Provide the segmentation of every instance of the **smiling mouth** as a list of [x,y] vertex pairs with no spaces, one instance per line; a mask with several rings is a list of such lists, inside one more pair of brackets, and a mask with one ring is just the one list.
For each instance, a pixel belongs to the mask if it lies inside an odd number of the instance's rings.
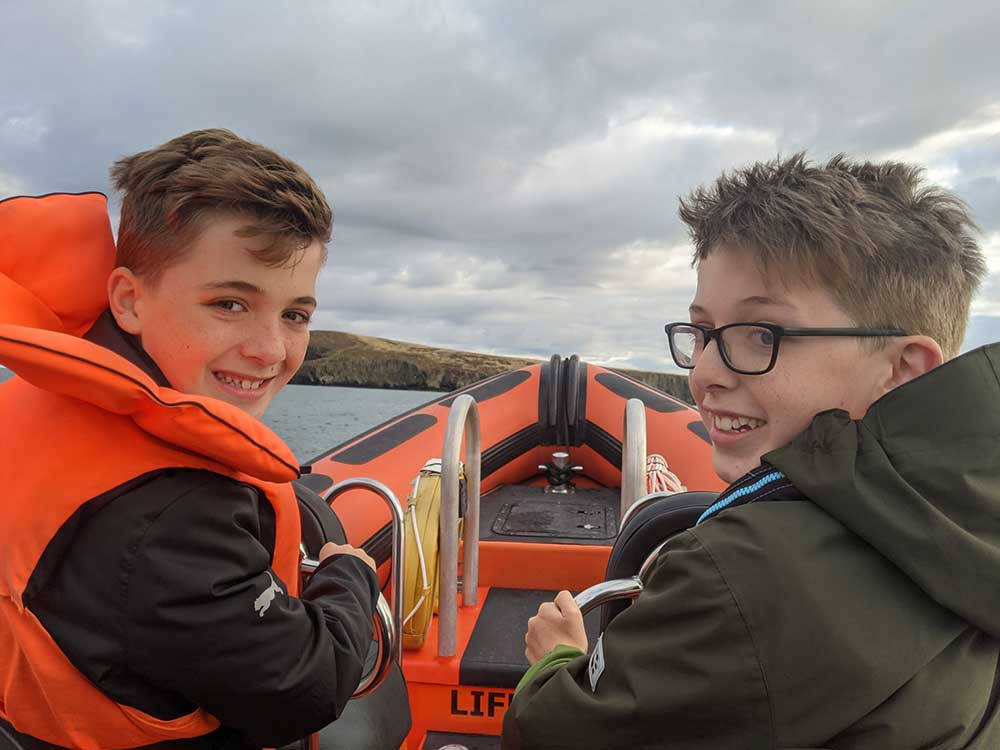
[[274,378],[256,379],[251,379],[237,378],[218,372],[213,372],[214,375],[217,380],[225,385],[250,393],[257,391],[264,385]]
[[727,433],[746,433],[757,429],[768,423],[766,421],[749,417],[737,416],[732,417],[719,415],[713,415],[713,424],[716,430]]

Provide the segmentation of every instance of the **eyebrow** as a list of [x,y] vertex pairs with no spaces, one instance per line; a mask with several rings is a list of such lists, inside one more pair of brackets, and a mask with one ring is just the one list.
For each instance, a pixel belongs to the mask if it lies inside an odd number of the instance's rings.
[[[238,280],[227,280],[223,281],[210,282],[203,285],[203,288],[211,290],[230,290],[243,292],[248,294],[261,295],[265,294],[264,290],[257,286],[249,282]],[[317,300],[311,296],[304,296],[293,299],[291,304],[318,306]]]
[[[764,296],[751,296],[741,300],[736,304],[743,305],[757,305],[788,308],[793,309],[792,305],[784,301]],[[699,305],[693,304],[689,307],[689,312],[699,314],[706,314],[707,311]]]

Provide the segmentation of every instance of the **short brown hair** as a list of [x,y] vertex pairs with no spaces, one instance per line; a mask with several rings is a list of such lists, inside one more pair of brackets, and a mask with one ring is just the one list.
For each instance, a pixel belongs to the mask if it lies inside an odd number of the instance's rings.
[[262,262],[273,267],[296,262],[296,254],[317,239],[325,247],[331,236],[332,212],[320,188],[300,166],[262,146],[242,139],[226,129],[209,129],[190,132],[153,149],[117,160],[110,170],[114,188],[124,193],[119,227],[116,263],[155,282],[163,271],[183,257],[207,216],[221,214],[246,215],[249,223],[238,232],[239,236],[269,235],[269,245],[253,254]]
[[943,188],[923,184],[921,168],[899,162],[859,163],[838,154],[824,166],[813,166],[802,152],[788,158],[756,163],[718,178],[710,188],[700,187],[680,201],[680,216],[688,227],[695,246],[693,265],[719,247],[734,247],[753,253],[763,272],[774,272],[786,285],[790,280],[826,288],[858,326],[901,328],[911,334],[927,335],[939,343],[946,359],[958,354],[965,332],[971,301],[987,271],[984,256],[976,241],[978,229],[963,201]]

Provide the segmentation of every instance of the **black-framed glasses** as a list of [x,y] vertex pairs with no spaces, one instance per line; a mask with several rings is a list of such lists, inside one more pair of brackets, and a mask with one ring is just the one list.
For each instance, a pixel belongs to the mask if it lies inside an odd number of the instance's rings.
[[889,328],[789,328],[767,323],[735,323],[715,328],[688,323],[676,322],[665,325],[671,353],[675,363],[683,369],[693,369],[708,344],[715,340],[724,363],[731,370],[739,374],[752,375],[765,374],[773,368],[777,360],[781,338],[789,337],[891,337],[908,335],[904,330]]

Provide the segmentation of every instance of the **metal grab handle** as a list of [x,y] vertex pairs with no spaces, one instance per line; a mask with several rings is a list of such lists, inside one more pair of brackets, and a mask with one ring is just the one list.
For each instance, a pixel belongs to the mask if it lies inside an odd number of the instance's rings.
[[598,583],[577,594],[574,598],[583,615],[604,604],[621,599],[635,600],[643,590],[643,582],[637,577],[621,579],[613,579]]
[[438,639],[438,655],[444,657],[455,656],[457,647],[457,629],[459,472],[462,437],[465,437],[468,501],[464,523],[463,606],[477,604],[478,574],[481,459],[480,422],[477,404],[471,396],[464,394],[455,399],[451,406],[445,435],[441,468],[440,564]]
[[646,416],[644,403],[638,399],[628,399],[624,414],[622,453],[620,514],[618,518],[623,518],[631,505],[639,498],[646,495]]
[[[402,660],[403,559],[402,536],[403,513],[397,498],[387,486],[375,480],[367,478],[350,478],[337,483],[321,496],[327,503],[331,503],[342,492],[353,489],[367,489],[382,497],[391,512],[392,550],[391,565],[392,607],[380,592],[375,606],[374,627],[374,639],[378,646],[377,657],[372,669],[363,676],[352,697],[361,697],[378,688],[388,674],[390,663],[394,660],[398,663]],[[304,546],[299,546],[304,556],[300,562],[300,573],[305,580],[314,573],[319,564],[318,560],[306,557]]]
[[583,615],[602,605],[613,601],[626,599],[633,601],[639,597],[643,590],[649,574],[666,542],[665,540],[653,550],[643,563],[637,575],[629,578],[615,579],[600,582],[577,594],[574,598]]
[[376,604],[376,614],[374,618],[374,639],[377,644],[377,653],[372,669],[363,675],[352,697],[360,698],[374,691],[382,684],[389,673],[391,665],[394,660],[398,661],[400,657],[395,655],[396,646],[401,643],[400,632],[396,627],[395,618],[385,597],[380,592]]

